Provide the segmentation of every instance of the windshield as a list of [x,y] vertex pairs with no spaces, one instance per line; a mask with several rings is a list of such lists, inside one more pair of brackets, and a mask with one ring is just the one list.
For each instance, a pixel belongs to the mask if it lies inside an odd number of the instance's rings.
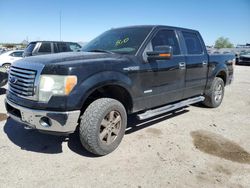
[[113,29],[105,32],[96,38],[91,41],[81,49],[84,51],[91,51],[100,50],[114,52],[114,53],[129,54],[134,55],[137,51],[141,45],[144,40],[151,30],[151,28],[147,27],[143,27],[139,28],[127,28]]
[[37,43],[32,42],[34,43],[29,43],[25,50],[25,53],[32,53],[33,50],[36,44]]

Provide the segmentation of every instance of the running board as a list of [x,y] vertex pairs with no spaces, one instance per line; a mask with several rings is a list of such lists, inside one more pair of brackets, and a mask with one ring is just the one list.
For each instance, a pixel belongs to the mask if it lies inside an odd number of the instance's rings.
[[140,120],[144,120],[155,116],[160,115],[167,112],[171,111],[187,106],[191,104],[197,103],[203,101],[204,101],[205,97],[201,96],[197,97],[196,97],[185,100],[182,101],[174,104],[164,106],[156,109],[150,110],[147,111],[141,114],[138,114],[137,117]]

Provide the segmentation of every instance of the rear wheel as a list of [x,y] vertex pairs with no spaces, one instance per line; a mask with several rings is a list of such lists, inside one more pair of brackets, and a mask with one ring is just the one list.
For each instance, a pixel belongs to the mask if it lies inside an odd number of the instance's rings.
[[127,116],[126,111],[123,105],[119,101],[109,98],[101,98],[91,103],[85,111],[81,118],[79,133],[80,139],[83,146],[89,151],[95,154],[100,155],[105,155],[113,151],[117,148],[121,141],[124,135],[127,124]]
[[205,100],[203,102],[204,105],[211,108],[215,108],[219,106],[221,103],[223,99],[224,95],[224,82],[221,78],[217,77],[213,80],[210,90],[205,94]]

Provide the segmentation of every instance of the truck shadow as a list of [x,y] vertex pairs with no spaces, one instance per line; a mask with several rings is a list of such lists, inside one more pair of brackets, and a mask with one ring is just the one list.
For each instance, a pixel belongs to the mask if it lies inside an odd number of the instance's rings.
[[95,157],[94,155],[90,153],[82,147],[79,139],[76,133],[72,134],[68,136],[57,136],[53,135],[45,134],[33,129],[25,129],[23,125],[20,123],[15,122],[15,121],[10,118],[8,118],[6,122],[4,127],[4,131],[10,140],[16,145],[20,147],[20,149],[39,153],[56,154],[61,153],[63,152],[62,147],[63,142],[67,142],[71,147],[69,147],[72,151],[76,151],[76,147],[83,156],[91,157]]
[[174,117],[185,113],[189,111],[185,108],[174,111],[166,113],[162,115],[157,116],[146,120],[141,120],[137,119],[136,115],[133,115],[128,118],[128,123],[127,128],[125,134],[130,134],[135,132],[153,125],[162,121],[164,121]]
[[210,107],[207,107],[201,103],[197,103],[189,105],[191,106],[201,108],[208,109]]
[[[164,121],[177,116],[185,113],[190,111],[185,108],[186,109],[183,109],[169,113],[154,117],[147,120],[138,120],[136,116],[134,115],[129,116],[128,119],[128,123],[125,135],[126,137],[126,134],[131,134],[135,132],[151,126],[162,121]],[[98,157],[98,156],[91,154],[84,149],[81,144],[80,141],[78,134],[78,132],[74,133],[69,136],[68,147],[73,151],[78,154],[83,156],[94,157]]]
[[[89,157],[99,157],[84,149],[81,144],[78,134],[78,131],[68,136],[59,136],[44,134],[36,130],[29,129],[29,130],[25,129],[23,125],[14,121],[14,120],[8,118],[4,126],[4,131],[8,137],[14,144],[18,146],[23,150],[41,153],[53,154],[62,153],[62,146],[63,142],[67,142],[68,148],[72,151],[82,156]],[[149,119],[145,121],[141,121],[136,118],[136,116],[130,116],[128,119],[128,126],[126,130],[125,134],[131,134],[135,132],[153,125],[159,122],[164,121],[173,117],[180,115],[189,111],[190,110],[184,109],[183,110],[170,113],[159,116]]]
[[36,130],[29,129],[29,130],[25,129],[23,125],[14,121],[14,120],[8,118],[6,122],[4,127],[4,131],[8,137],[12,142],[18,146],[23,150],[24,150],[43,153],[49,153],[54,154],[63,152],[62,151],[62,143],[65,139],[65,137],[61,137],[57,136],[43,134],[41,133]]

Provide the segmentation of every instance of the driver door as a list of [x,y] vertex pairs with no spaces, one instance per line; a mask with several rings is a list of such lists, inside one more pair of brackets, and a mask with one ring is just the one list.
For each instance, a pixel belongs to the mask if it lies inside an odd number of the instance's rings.
[[[148,109],[150,108],[177,101],[183,99],[183,90],[185,86],[185,56],[181,54],[180,46],[178,40],[176,32],[174,30],[162,29],[157,31],[153,38],[148,44],[144,52],[144,62],[140,64],[141,76],[140,84],[142,88],[145,99],[146,97],[144,105],[146,104]],[[167,60],[155,60],[151,61],[147,60],[146,52],[155,50],[155,46],[161,46],[166,45],[173,47],[173,55],[171,59]]]

